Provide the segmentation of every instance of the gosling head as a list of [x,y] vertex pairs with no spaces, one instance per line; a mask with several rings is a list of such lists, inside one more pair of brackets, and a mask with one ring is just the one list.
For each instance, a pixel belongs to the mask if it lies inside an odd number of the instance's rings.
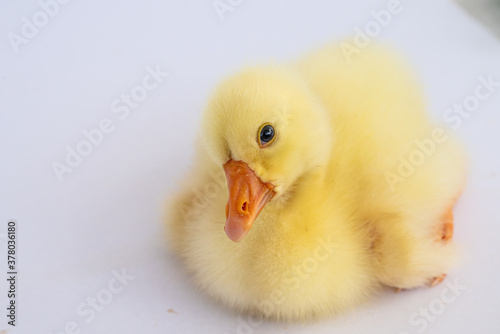
[[204,114],[202,139],[209,154],[225,171],[229,194],[226,210],[225,232],[230,239],[237,242],[243,239],[260,213],[269,201],[274,201],[291,189],[292,185],[303,175],[313,169],[324,164],[329,156],[331,148],[330,120],[320,104],[315,99],[299,76],[290,70],[273,67],[269,68],[251,68],[225,80],[218,88],[210,101]]

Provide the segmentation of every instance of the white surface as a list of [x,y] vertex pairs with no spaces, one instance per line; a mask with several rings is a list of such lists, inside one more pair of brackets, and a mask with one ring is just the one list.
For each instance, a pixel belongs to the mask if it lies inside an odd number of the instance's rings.
[[[238,316],[195,291],[178,260],[167,252],[162,238],[162,207],[166,196],[172,191],[192,158],[192,143],[198,127],[198,117],[210,91],[221,77],[242,65],[261,61],[293,59],[314,47],[342,38],[371,21],[370,10],[387,8],[386,1],[259,2],[244,1],[220,21],[210,2],[178,1],[127,2],[123,1],[91,2],[75,1],[66,5],[16,54],[6,38],[8,31],[20,34],[23,15],[29,18],[41,9],[36,1],[1,3],[0,15],[0,119],[0,233],[4,233],[8,218],[19,221],[18,327],[6,326],[5,311],[0,311],[0,328],[12,333],[61,333],[68,323],[75,322],[82,333],[314,333],[418,333],[426,323],[425,333],[499,333],[500,291],[497,280],[500,273],[500,215],[497,210],[500,203],[500,88],[456,129],[470,151],[472,165],[468,186],[456,209],[456,239],[461,245],[465,260],[448,276],[467,288],[441,311],[439,301],[447,285],[399,293],[385,292],[368,304],[330,320],[309,324],[264,323],[249,329],[240,327]],[[402,1],[403,10],[374,40],[391,42],[407,56],[424,83],[432,114],[439,120],[449,107],[474,93],[479,76],[491,76],[500,82],[500,42],[450,1]],[[97,127],[102,118],[110,118],[117,127],[60,183],[51,168],[52,161],[64,162],[67,144],[73,148],[83,139],[82,131]],[[123,121],[111,109],[112,102],[142,82],[147,66],[158,66],[171,74]],[[113,278],[112,271],[124,269],[135,278],[89,322],[75,310],[89,297],[102,296]],[[429,307],[438,313],[430,322],[418,315],[411,323],[411,317]],[[7,285],[3,279],[0,285],[1,309],[5,309]],[[0,254],[0,266],[4,268],[5,256]],[[5,254],[5,235],[0,247]]]

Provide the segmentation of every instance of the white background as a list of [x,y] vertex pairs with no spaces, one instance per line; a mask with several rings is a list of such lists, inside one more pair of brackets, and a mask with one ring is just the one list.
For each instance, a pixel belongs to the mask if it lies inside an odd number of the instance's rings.
[[[500,333],[500,308],[500,213],[500,88],[484,101],[456,130],[470,151],[471,167],[468,185],[456,208],[456,240],[461,246],[464,260],[448,277],[465,288],[454,295],[446,285],[402,292],[385,291],[368,304],[329,320],[308,324],[286,324],[266,322],[248,328],[235,313],[219,306],[194,289],[178,260],[167,251],[163,237],[162,212],[166,196],[172,192],[192,159],[192,144],[199,125],[199,115],[211,90],[221,78],[245,64],[291,60],[314,48],[347,36],[374,19],[369,11],[387,8],[387,1],[243,1],[220,19],[211,1],[75,1],[59,6],[59,12],[16,52],[7,38],[9,32],[22,35],[23,16],[30,20],[42,9],[36,0],[1,2],[0,13],[0,192],[1,254],[5,254],[5,229],[8,219],[18,220],[18,315],[16,328],[6,325],[7,282],[2,278],[0,286],[0,328],[10,333],[64,333],[66,326],[76,326],[83,333]],[[432,115],[439,121],[448,108],[473,94],[480,75],[500,80],[500,42],[453,3],[441,0],[401,1],[403,10],[372,40],[389,42],[404,54],[423,82]],[[85,138],[81,131],[95,129],[103,118],[110,118],[116,127],[60,183],[52,168],[53,161],[64,163],[68,145],[74,149]],[[124,119],[112,112],[111,104],[143,81],[148,66],[158,66],[171,74]],[[98,295],[105,296],[115,269],[136,277],[89,321],[77,312],[77,307]],[[442,293],[455,297],[452,303],[442,303]],[[5,270],[6,255],[0,255],[1,269]],[[432,320],[422,320],[426,308]]]

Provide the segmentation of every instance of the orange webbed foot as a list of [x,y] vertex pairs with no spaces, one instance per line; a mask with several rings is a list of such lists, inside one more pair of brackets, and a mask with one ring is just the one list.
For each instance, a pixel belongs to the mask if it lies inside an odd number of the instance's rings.
[[443,274],[439,276],[437,276],[431,279],[430,283],[430,287],[434,287],[439,284],[443,282],[447,275],[448,274]]
[[437,225],[436,238],[436,242],[445,242],[445,243],[452,239],[453,235],[454,225],[454,221],[452,207],[450,207],[446,212],[439,220],[438,224]]
[[445,242],[450,241],[453,235],[454,222],[453,215],[452,207],[447,212],[442,218],[443,227],[441,232],[440,239]]
[[[453,236],[454,222],[452,207],[450,207],[446,212],[440,219],[439,229],[436,240],[438,242],[442,242],[446,243],[450,241]],[[442,274],[431,279],[429,283],[431,287],[433,287],[443,282],[447,275],[446,274]]]

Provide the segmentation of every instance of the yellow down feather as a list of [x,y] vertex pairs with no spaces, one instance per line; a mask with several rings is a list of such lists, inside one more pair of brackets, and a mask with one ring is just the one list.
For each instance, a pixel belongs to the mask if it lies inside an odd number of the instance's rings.
[[[427,284],[432,278],[448,272],[456,260],[454,243],[438,241],[442,217],[460,195],[465,177],[464,153],[456,139],[444,129],[430,121],[419,85],[405,64],[392,52],[377,46],[365,49],[348,63],[337,46],[329,46],[290,64],[247,68],[223,81],[213,95],[204,113],[195,160],[178,194],[171,200],[168,211],[168,232],[172,248],[180,255],[199,288],[229,307],[275,319],[304,320],[327,316],[365,301],[382,285],[400,288],[412,288]],[[228,191],[222,166],[229,158],[245,161],[261,180],[275,184],[276,195],[264,208],[246,237],[239,243],[231,242],[224,232],[225,213]],[[257,131],[263,123],[271,123],[276,128],[277,138],[271,146],[263,149],[257,145]]]

